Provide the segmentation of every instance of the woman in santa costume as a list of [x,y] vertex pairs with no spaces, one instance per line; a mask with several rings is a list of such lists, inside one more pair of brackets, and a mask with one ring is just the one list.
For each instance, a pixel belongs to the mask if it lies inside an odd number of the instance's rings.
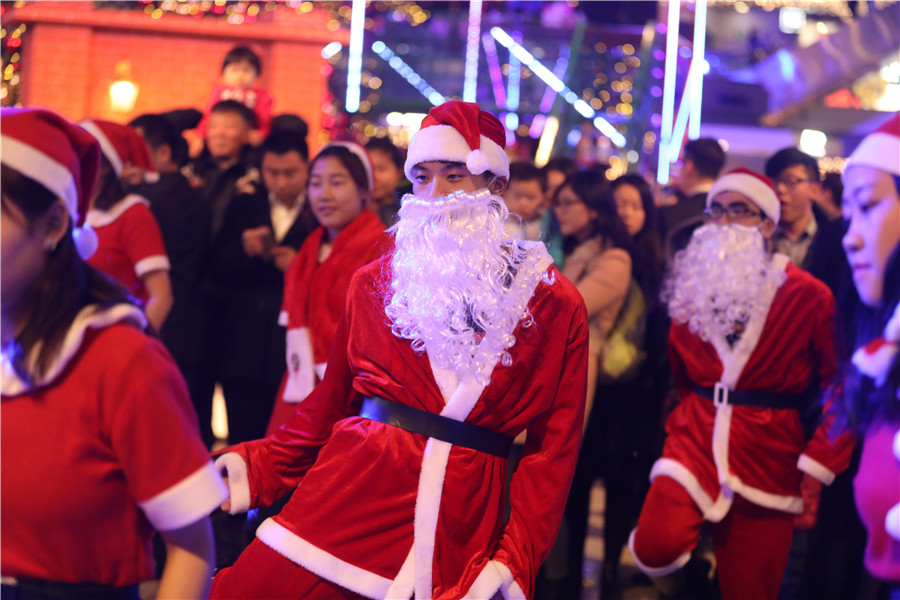
[[323,376],[344,304],[351,277],[356,270],[391,250],[392,238],[385,233],[383,224],[374,212],[365,209],[374,189],[373,168],[364,147],[351,142],[336,142],[323,147],[310,164],[307,194],[312,210],[321,225],[306,240],[285,275],[285,289],[280,323],[287,327],[287,368],[266,434],[271,434],[285,422]]
[[843,176],[844,185],[843,212],[848,228],[843,243],[862,305],[857,312],[860,327],[857,337],[860,346],[853,356],[835,406],[843,424],[860,436],[863,446],[854,486],[857,509],[868,534],[864,560],[867,570],[884,584],[879,598],[900,599],[900,357],[900,225],[900,114],[865,138],[851,155]]
[[[534,575],[556,535],[578,451],[585,399],[588,334],[585,306],[576,289],[555,270],[543,244],[506,239],[503,226],[509,214],[500,196],[509,173],[503,124],[475,104],[452,101],[432,109],[411,141],[405,169],[414,191],[404,199],[395,233],[395,252],[359,270],[352,278],[324,378],[282,427],[267,439],[238,445],[216,461],[228,474],[231,497],[226,507],[234,513],[270,503],[285,493],[293,492],[283,511],[259,526],[257,537],[232,567],[217,574],[211,594],[215,598],[280,597],[307,598],[526,598],[532,595]],[[505,476],[512,439],[527,428],[528,434],[522,458],[511,480],[509,523],[503,524]]]
[[86,221],[95,231],[99,242],[97,250],[88,260],[89,264],[123,284],[143,305],[147,318],[156,331],[160,331],[173,303],[169,274],[170,266],[158,224],[150,209],[148,200],[141,195],[125,193],[127,185],[155,181],[159,176],[154,171],[148,149],[142,137],[130,127],[112,122],[95,119],[83,121],[80,125],[98,140],[101,150],[101,162],[98,183],[94,191]]
[[66,598],[137,599],[137,583],[153,576],[150,545],[154,530],[160,531],[169,553],[159,586],[160,598],[200,598],[206,596],[212,560],[212,535],[207,515],[227,493],[199,438],[194,414],[183,382],[172,359],[158,341],[145,334],[147,319],[121,288],[83,261],[96,247],[96,237],[82,223],[97,175],[101,150],[91,134],[54,113],[41,109],[4,109],[0,115],[2,150],[2,213],[0,239],[2,318],[2,403],[0,409],[0,475],[3,511],[0,517],[2,597],[25,599]]
[[811,398],[818,401],[814,380],[827,384],[837,370],[833,342],[835,303],[827,286],[790,264],[786,256],[770,253],[768,241],[779,219],[780,207],[770,179],[740,168],[720,177],[709,192],[706,209],[710,222],[695,232],[687,249],[677,255],[663,288],[673,322],[669,338],[671,368],[679,391],[679,404],[667,420],[664,453],[651,469],[651,487],[628,545],[640,568],[663,586],[673,581],[666,577],[685,565],[697,544],[704,521],[711,521],[720,587],[724,598],[776,598],[791,540],[794,516],[802,511],[800,488],[804,473],[828,485],[848,464],[852,441],[847,435],[836,442],[829,438],[827,421],[822,421],[808,439],[799,415]]

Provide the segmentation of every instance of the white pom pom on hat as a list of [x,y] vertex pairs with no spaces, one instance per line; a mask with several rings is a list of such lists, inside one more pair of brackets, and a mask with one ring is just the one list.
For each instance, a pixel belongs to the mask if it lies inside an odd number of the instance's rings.
[[477,104],[458,101],[448,101],[432,109],[423,120],[420,130],[413,135],[409,145],[404,171],[408,178],[413,179],[412,168],[419,163],[431,161],[449,161],[463,163],[471,173],[477,175],[489,171],[499,177],[509,178],[509,160],[505,150],[506,131],[499,119],[491,113],[481,110]]

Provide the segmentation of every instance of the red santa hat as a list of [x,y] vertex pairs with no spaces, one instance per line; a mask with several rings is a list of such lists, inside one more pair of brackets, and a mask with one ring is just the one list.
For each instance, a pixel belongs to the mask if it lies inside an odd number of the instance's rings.
[[873,167],[894,175],[900,176],[900,112],[875,131],[866,136],[849,157],[848,167],[855,165],[863,165]]
[[2,147],[0,162],[39,183],[62,200],[74,223],[73,235],[79,254],[86,259],[96,250],[97,238],[92,229],[84,223],[99,169],[100,149],[96,140],[83,129],[54,112],[40,108],[4,108],[0,114],[0,140]]
[[420,130],[414,134],[410,142],[404,169],[408,178],[412,181],[412,168],[417,164],[428,161],[448,161],[464,163],[471,173],[477,175],[489,171],[499,177],[509,178],[509,160],[505,150],[506,131],[496,116],[480,109],[477,104],[458,101],[449,101],[432,109],[422,122]]
[[110,163],[117,176],[121,178],[126,165],[137,167],[143,171],[143,180],[148,183],[153,183],[159,180],[159,175],[155,171],[147,145],[143,138],[132,128],[115,122],[96,119],[90,119],[79,123],[83,128],[96,138],[100,145],[103,155]]
[[745,195],[750,199],[777,225],[780,218],[780,204],[771,179],[766,176],[744,168],[738,168],[724,174],[715,181],[707,196],[706,207],[709,208],[716,195],[726,191],[736,192]]

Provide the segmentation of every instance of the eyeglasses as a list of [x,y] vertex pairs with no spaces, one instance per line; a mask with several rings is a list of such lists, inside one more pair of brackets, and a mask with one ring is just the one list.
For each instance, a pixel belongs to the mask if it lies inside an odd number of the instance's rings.
[[792,189],[799,185],[803,183],[811,182],[811,179],[805,179],[790,177],[782,177],[774,180],[774,184],[776,185],[782,184],[788,188],[788,189]]
[[713,221],[719,221],[726,213],[730,221],[741,221],[756,217],[761,218],[765,218],[765,214],[760,211],[755,211],[751,209],[746,205],[742,203],[735,203],[731,204],[726,207],[714,201],[704,212],[706,218]]

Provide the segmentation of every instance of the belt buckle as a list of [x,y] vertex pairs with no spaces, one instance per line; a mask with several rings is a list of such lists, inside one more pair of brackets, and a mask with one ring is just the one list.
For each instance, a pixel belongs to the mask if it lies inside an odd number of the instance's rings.
[[713,391],[713,401],[715,406],[718,407],[728,405],[729,388],[728,388],[720,383],[715,383]]

